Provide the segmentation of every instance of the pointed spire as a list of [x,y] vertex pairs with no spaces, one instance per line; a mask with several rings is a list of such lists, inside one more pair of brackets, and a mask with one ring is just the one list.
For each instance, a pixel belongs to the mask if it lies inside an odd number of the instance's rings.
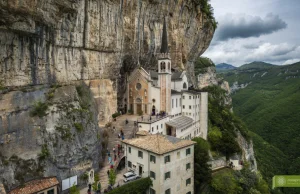
[[160,53],[167,53],[169,52],[168,47],[168,40],[167,31],[166,22],[166,18],[164,17],[163,31],[162,36],[162,40]]

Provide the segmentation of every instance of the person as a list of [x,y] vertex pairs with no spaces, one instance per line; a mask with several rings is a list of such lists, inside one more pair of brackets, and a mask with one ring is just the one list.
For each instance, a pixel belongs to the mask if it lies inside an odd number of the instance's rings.
[[151,115],[149,120],[151,121],[152,117],[151,119]]
[[127,117],[125,122],[127,123],[125,124],[128,124],[128,120]]
[[90,194],[91,194],[91,189],[88,189],[87,193]]
[[115,152],[115,147],[113,147],[113,152],[115,155],[116,150]]
[[90,191],[91,189],[91,184],[89,182],[88,187]]
[[98,182],[97,189],[97,193],[100,194],[101,194],[101,184],[102,183]]
[[117,157],[116,153],[114,156],[114,161],[116,161]]
[[124,140],[124,133],[122,136],[122,140]]
[[120,132],[118,135],[119,140],[121,137]]
[[110,171],[108,169],[107,172],[108,177],[109,177]]
[[112,160],[110,156],[108,158],[108,162],[111,163],[111,159]]
[[143,122],[143,116],[142,114],[141,119]]

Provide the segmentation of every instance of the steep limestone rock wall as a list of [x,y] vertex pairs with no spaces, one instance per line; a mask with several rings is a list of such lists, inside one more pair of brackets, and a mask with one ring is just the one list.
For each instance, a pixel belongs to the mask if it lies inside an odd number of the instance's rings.
[[[192,0],[180,0],[176,1],[166,0],[115,0],[111,1],[103,0],[21,0],[1,0],[0,5],[0,59],[0,80],[4,86],[12,86],[33,85],[57,82],[66,84],[76,80],[109,79],[113,81],[119,81],[118,87],[120,95],[124,92],[125,74],[120,75],[120,69],[126,72],[131,71],[137,64],[138,58],[143,67],[155,69],[156,64],[155,54],[159,51],[161,40],[161,33],[163,17],[166,17],[168,22],[169,44],[174,67],[180,69],[187,69],[191,77],[190,81],[195,82],[192,69],[194,59],[206,50],[212,38],[214,31],[204,15],[200,12],[200,8],[195,6]],[[127,65],[124,61],[128,58],[132,59]]]
[[[101,145],[100,130],[98,126],[98,113],[91,93],[85,84],[80,84],[77,86],[55,86],[51,88],[43,86],[22,87],[22,91],[12,91],[5,94],[1,95],[0,104],[1,109],[0,114],[0,179],[5,185],[9,189],[31,179],[46,176],[56,176],[61,180],[73,175],[81,175],[92,168],[97,170],[102,160],[101,155]],[[80,183],[84,183],[79,179]]]

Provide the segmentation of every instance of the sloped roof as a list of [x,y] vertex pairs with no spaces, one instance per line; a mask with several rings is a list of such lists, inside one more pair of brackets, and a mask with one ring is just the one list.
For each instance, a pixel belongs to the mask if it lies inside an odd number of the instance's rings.
[[160,53],[167,53],[169,52],[168,45],[168,40],[167,31],[166,22],[166,18],[164,18],[163,29],[162,36],[162,40]]
[[172,80],[181,80],[182,78],[181,79],[182,72],[176,72],[172,73],[171,81]]
[[193,123],[193,119],[189,117],[185,116],[182,116],[178,117],[174,119],[173,119],[166,123],[168,125],[177,128],[175,129],[180,129],[190,125]]
[[154,71],[151,71],[149,72],[152,80],[157,80],[158,78],[158,72]]
[[171,95],[180,94],[182,93],[175,90],[171,90]]
[[149,135],[149,132],[144,130],[140,130],[142,131],[139,131],[135,134],[137,135],[144,136]]
[[22,187],[21,186],[14,189],[7,194],[30,194],[39,192],[52,187],[59,184],[59,183],[56,177],[47,177],[49,178],[44,178],[30,181],[24,184],[26,185]]
[[[181,80],[182,79],[181,76],[183,72],[174,72],[173,74],[172,72],[171,80],[173,81],[177,80]],[[157,80],[158,78],[158,72],[152,70],[149,72],[152,80]]]
[[159,134],[154,134],[156,135],[148,135],[144,137],[140,138],[131,139],[123,140],[123,143],[137,147],[160,155],[176,150],[182,148],[195,144],[195,142],[188,140],[180,139],[172,136],[168,136]]

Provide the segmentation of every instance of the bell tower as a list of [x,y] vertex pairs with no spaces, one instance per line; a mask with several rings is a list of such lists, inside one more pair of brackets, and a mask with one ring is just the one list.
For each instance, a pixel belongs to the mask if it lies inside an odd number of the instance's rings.
[[164,18],[163,30],[162,35],[162,40],[160,52],[158,55],[158,82],[160,89],[160,103],[161,111],[164,111],[169,114],[171,113],[171,73],[172,75],[171,68],[171,60],[168,47],[168,39],[167,32],[166,19]]

